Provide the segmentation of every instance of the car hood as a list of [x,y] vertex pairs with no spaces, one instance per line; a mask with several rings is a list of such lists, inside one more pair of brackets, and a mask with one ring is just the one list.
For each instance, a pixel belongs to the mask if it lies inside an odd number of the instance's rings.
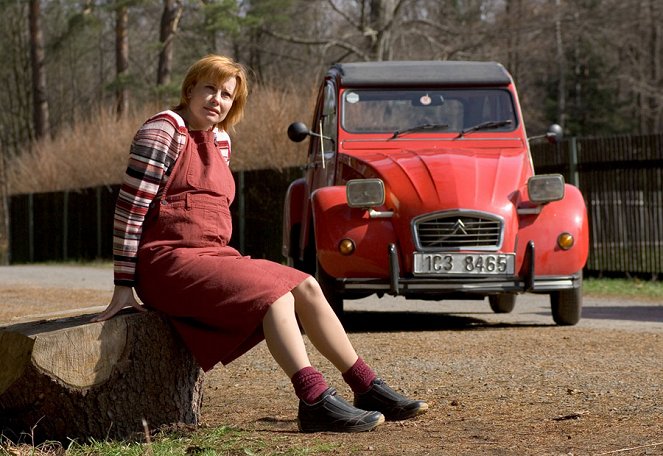
[[344,157],[346,164],[364,177],[378,177],[384,181],[387,191],[387,204],[402,216],[407,214],[411,216],[443,210],[460,209],[478,210],[505,215],[513,210],[512,199],[515,191],[532,175],[528,154],[521,149],[508,148],[506,149],[448,149],[371,151],[364,154],[354,154]]

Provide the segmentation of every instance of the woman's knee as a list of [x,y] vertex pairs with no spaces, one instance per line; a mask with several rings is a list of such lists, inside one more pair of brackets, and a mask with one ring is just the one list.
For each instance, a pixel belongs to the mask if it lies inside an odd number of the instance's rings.
[[293,289],[293,294],[296,301],[302,300],[309,301],[313,301],[318,299],[324,296],[320,287],[320,286],[314,277],[309,277],[301,282],[298,286]]

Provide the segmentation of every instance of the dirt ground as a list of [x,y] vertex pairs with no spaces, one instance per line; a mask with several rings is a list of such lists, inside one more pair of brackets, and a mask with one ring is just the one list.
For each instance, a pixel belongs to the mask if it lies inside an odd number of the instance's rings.
[[[348,311],[345,325],[357,350],[391,386],[410,396],[427,400],[431,408],[428,413],[410,421],[386,423],[373,432],[358,434],[299,434],[296,425],[297,404],[290,384],[272,360],[263,343],[231,365],[214,368],[206,377],[202,426],[228,425],[247,432],[248,439],[267,443],[258,454],[283,454],[293,447],[312,449],[308,454],[319,454],[325,447],[329,454],[432,455],[663,455],[663,320],[639,329],[637,324],[622,327],[609,324],[560,328],[545,322],[516,317],[501,319],[481,310],[470,314],[448,313],[441,306],[437,312],[415,312],[393,309],[386,312]],[[18,317],[106,304],[111,296],[108,289],[44,286],[0,280],[0,326]],[[351,396],[335,369],[311,347],[311,360],[344,397]],[[643,307],[653,308],[660,318],[661,303],[643,303]]]

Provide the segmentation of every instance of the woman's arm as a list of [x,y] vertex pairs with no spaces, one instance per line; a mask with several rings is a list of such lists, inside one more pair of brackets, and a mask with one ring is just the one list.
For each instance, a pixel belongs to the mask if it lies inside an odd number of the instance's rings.
[[142,233],[143,224],[150,205],[159,192],[167,178],[167,171],[177,158],[186,140],[184,123],[172,113],[161,113],[147,121],[136,134],[131,146],[128,167],[117,200],[115,209],[113,235],[114,283],[120,286],[133,287],[135,283],[135,272],[138,248]]
[[124,308],[130,306],[142,312],[146,311],[146,309],[138,303],[134,296],[133,290],[131,287],[115,286],[112,298],[110,303],[106,309],[103,312],[91,319],[92,322],[97,322],[107,320],[111,318]]

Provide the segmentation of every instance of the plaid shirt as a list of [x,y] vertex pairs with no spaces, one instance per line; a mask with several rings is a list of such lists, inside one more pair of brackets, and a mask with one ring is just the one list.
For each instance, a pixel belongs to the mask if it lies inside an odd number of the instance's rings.
[[[128,165],[115,207],[113,236],[114,284],[124,286],[134,286],[137,254],[145,218],[152,201],[160,197],[175,162],[186,145],[186,126],[183,119],[174,111],[164,111],[147,120],[135,135],[130,150]],[[230,157],[230,138],[226,132],[217,130],[215,134],[219,151],[228,164]]]

